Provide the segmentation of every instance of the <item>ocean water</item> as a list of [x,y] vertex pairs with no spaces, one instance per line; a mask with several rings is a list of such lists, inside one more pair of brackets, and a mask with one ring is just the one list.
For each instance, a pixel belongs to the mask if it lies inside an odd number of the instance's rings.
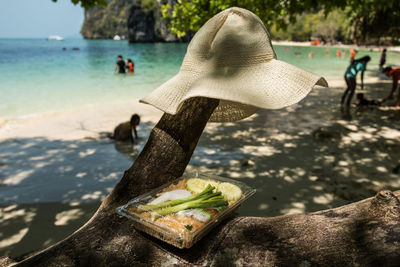
[[[187,44],[163,44],[130,44],[126,41],[70,39],[62,41],[49,41],[42,39],[0,39],[0,117],[7,119],[34,115],[40,113],[62,110],[115,101],[140,98],[177,73],[187,48]],[[336,49],[332,47],[328,52],[325,47],[302,47],[274,46],[279,59],[288,62],[302,68],[319,74],[329,79],[341,79],[348,64],[348,51],[344,59],[335,57]],[[135,75],[113,75],[116,58],[120,53],[125,59],[130,58],[135,61]],[[373,58],[368,67],[372,74],[377,72],[380,52],[359,51],[358,57],[368,54]],[[388,53],[388,64],[400,64],[400,54]],[[307,56],[311,51],[315,56],[311,59]]]

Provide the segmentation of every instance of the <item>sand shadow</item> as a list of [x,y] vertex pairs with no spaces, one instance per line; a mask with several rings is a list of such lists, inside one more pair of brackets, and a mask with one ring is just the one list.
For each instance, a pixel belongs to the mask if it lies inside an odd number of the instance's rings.
[[240,122],[222,124],[208,127],[202,136],[190,163],[193,167],[243,181],[257,189],[257,193],[245,203],[239,211],[240,215],[273,216],[291,213],[308,212],[331,208],[373,196],[380,189],[398,190],[400,186],[398,174],[393,171],[400,162],[400,127],[397,127],[400,116],[400,111],[377,108],[368,108],[364,109],[350,108],[344,119],[339,105],[342,88],[332,88],[330,89],[319,89],[299,104],[282,110],[262,110],[251,118]]

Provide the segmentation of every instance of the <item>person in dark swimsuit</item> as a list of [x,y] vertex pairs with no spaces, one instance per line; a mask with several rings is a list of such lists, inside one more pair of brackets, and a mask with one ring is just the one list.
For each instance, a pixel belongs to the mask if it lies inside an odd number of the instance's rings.
[[119,141],[131,141],[131,143],[134,143],[134,139],[132,135],[132,131],[134,132],[136,140],[138,137],[136,127],[137,126],[139,125],[140,121],[140,116],[137,114],[133,114],[131,117],[130,121],[122,123],[115,127],[113,136],[112,134],[108,135],[109,138],[112,139]]
[[125,63],[123,59],[122,55],[119,55],[117,59],[117,60],[114,72],[115,73],[116,73],[118,69],[118,72],[120,74],[125,74]]

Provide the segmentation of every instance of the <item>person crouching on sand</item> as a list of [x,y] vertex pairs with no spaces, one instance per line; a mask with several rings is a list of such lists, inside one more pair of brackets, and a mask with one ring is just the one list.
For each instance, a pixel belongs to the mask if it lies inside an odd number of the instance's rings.
[[345,75],[345,79],[347,86],[347,88],[344,93],[341,100],[341,105],[343,105],[347,96],[346,106],[349,107],[356,88],[356,76],[359,71],[361,71],[361,89],[363,89],[364,85],[363,81],[364,79],[364,73],[366,69],[366,67],[367,63],[372,59],[368,56],[365,56],[361,58],[356,60],[353,60],[346,70]]
[[130,140],[133,145],[134,141],[132,134],[133,130],[135,135],[136,140],[138,137],[137,133],[136,126],[138,126],[140,122],[140,116],[137,114],[133,114],[131,117],[130,121],[122,123],[121,123],[116,127],[115,127],[113,136],[112,134],[108,135],[109,138],[112,139],[119,141],[126,141]]
[[[386,67],[383,71],[387,76],[392,77],[393,82],[392,84],[392,88],[390,93],[389,96],[384,99],[383,99],[381,103],[385,102],[385,101],[393,99],[394,95],[395,92],[398,86],[398,81],[400,78],[400,68],[393,69],[390,67]],[[400,107],[400,91],[395,105],[396,107]]]

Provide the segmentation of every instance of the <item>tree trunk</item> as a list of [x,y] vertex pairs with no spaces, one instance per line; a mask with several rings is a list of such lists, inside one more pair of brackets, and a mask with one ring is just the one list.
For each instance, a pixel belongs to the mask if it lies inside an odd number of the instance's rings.
[[[218,99],[197,98],[186,101],[179,113],[173,116],[165,113],[153,130],[145,147],[131,168],[127,170],[121,180],[103,202],[94,216],[76,232],[62,241],[17,264],[17,266],[167,266],[177,265],[182,266],[204,265],[208,266],[233,265],[256,266],[310,266],[314,265],[337,266],[398,266],[400,259],[400,190],[394,194],[388,191],[382,191],[375,197],[334,209],[307,214],[291,215],[268,218],[247,217],[229,218],[190,249],[178,249],[134,229],[130,221],[116,214],[114,209],[132,198],[182,175],[188,163],[200,136],[212,112],[218,104]],[[7,260],[0,259],[0,265]]]

